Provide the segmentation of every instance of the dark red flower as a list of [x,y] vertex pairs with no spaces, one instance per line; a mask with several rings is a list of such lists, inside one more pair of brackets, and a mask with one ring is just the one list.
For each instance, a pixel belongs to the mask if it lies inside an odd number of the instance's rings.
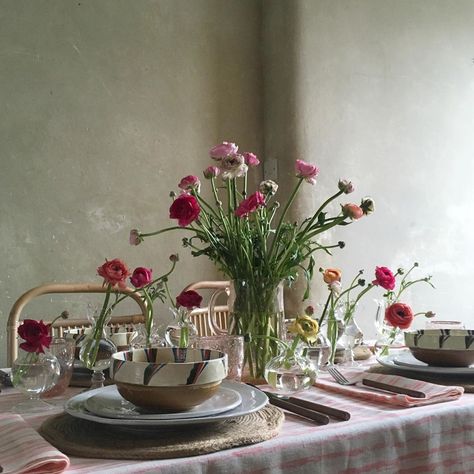
[[176,303],[177,307],[181,306],[186,308],[191,311],[193,308],[200,307],[202,300],[202,296],[197,293],[197,292],[193,290],[185,291],[178,295],[176,299]]
[[178,226],[185,227],[198,218],[201,209],[197,200],[193,195],[187,194],[183,194],[176,198],[173,202],[169,210],[169,218],[178,220]]
[[403,303],[395,303],[386,308],[385,313],[385,319],[389,325],[403,329],[407,329],[411,324],[413,320],[414,316],[412,309],[407,305]]
[[45,324],[41,321],[26,319],[18,328],[18,335],[26,341],[20,344],[20,348],[28,352],[44,353],[44,348],[49,348],[52,338],[50,334],[50,326]]
[[132,276],[130,277],[130,281],[135,288],[141,288],[151,283],[153,279],[152,276],[152,269],[144,267],[137,267],[133,272]]

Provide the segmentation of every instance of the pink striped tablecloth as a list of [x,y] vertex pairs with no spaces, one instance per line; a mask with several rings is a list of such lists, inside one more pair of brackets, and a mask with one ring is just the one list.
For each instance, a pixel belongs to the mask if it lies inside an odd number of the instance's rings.
[[[350,411],[352,415],[351,421],[334,421],[322,427],[288,412],[282,431],[278,437],[262,443],[200,456],[156,461],[123,461],[79,458],[72,457],[66,473],[99,474],[164,473],[168,474],[217,473],[287,474],[296,473],[350,474],[385,473],[421,473],[458,474],[474,473],[474,394],[464,394],[459,400],[411,408],[394,407],[386,404],[361,400],[315,387],[297,396]],[[0,392],[0,412],[6,412],[23,397],[14,390],[8,389]],[[37,428],[48,415],[23,416],[30,426]],[[67,395],[72,395],[79,390],[70,388]]]

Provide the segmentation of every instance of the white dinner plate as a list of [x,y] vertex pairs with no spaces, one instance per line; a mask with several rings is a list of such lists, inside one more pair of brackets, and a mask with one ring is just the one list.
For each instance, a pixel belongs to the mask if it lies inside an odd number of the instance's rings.
[[474,375],[474,366],[466,367],[444,367],[430,366],[425,363],[418,360],[408,351],[397,354],[394,354],[377,358],[377,361],[384,366],[401,370],[436,374],[453,375]]
[[144,420],[160,420],[173,419],[194,418],[218,414],[232,409],[241,404],[242,400],[240,393],[231,388],[221,386],[216,394],[201,404],[189,410],[178,412],[152,412],[148,410],[141,409],[123,398],[118,391],[116,385],[111,385],[98,390],[98,393],[85,400],[84,405],[85,409],[94,414],[105,417],[114,418]]
[[268,397],[261,391],[245,384],[224,380],[220,387],[233,389],[240,394],[242,402],[236,407],[230,410],[217,414],[192,418],[166,419],[157,420],[153,419],[141,420],[143,419],[133,419],[111,418],[100,416],[90,412],[86,409],[85,404],[87,400],[98,393],[102,389],[98,389],[82,392],[68,400],[65,405],[65,411],[72,416],[104,424],[131,427],[162,426],[212,423],[249,414],[259,410],[265,406],[268,402]]

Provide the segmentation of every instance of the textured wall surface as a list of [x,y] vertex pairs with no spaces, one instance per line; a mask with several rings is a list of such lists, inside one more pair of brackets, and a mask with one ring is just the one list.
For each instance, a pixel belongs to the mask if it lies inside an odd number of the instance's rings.
[[[359,269],[366,268],[366,278],[371,281],[375,265],[409,268],[416,260],[421,266],[414,278],[432,273],[436,291],[423,284],[406,291],[404,298],[417,312],[432,309],[440,319],[461,319],[467,324],[474,325],[473,303],[469,296],[474,283],[471,211],[474,205],[474,194],[470,183],[474,173],[474,28],[474,1],[403,0],[317,1],[306,0],[298,2],[266,2],[274,8],[263,17],[275,24],[291,17],[292,27],[286,26],[279,46],[275,33],[264,58],[278,68],[275,49],[293,50],[291,81],[286,73],[266,79],[274,90],[285,90],[286,94],[272,94],[268,99],[278,124],[287,124],[288,135],[271,135],[272,125],[265,120],[265,139],[272,138],[270,145],[281,161],[289,162],[294,149],[303,157],[312,159],[322,169],[317,185],[311,192],[303,193],[297,205],[299,213],[307,214],[317,208],[324,198],[335,191],[338,177],[352,177],[357,191],[346,199],[358,203],[363,196],[370,195],[375,199],[376,213],[346,228],[334,230],[324,237],[326,241],[346,240],[346,249],[335,251],[331,261],[322,255],[318,263],[339,266],[344,272],[343,282],[347,285]],[[366,299],[357,317],[366,334],[372,333],[375,308],[372,298],[382,293],[373,291]],[[325,289],[315,277],[313,297],[325,295]],[[417,325],[424,326],[425,320],[418,320]],[[289,183],[280,176],[287,190]],[[265,118],[269,117],[265,101]],[[282,146],[276,147],[273,138]]]
[[[183,233],[154,238],[133,249],[128,244],[129,229],[153,230],[168,226],[169,193],[184,174],[200,174],[209,163],[208,149],[221,140],[234,140],[247,149],[260,153],[261,140],[260,5],[256,1],[170,0],[161,1],[101,0],[0,0],[0,102],[2,106],[0,133],[2,171],[0,175],[0,239],[1,243],[0,320],[3,331],[11,305],[24,290],[45,282],[100,281],[95,269],[107,258],[121,257],[133,268],[140,265],[151,266],[157,275],[168,268],[168,255],[179,250],[181,261],[170,287],[176,292],[189,282],[214,276],[214,268],[203,258],[193,260],[179,242]],[[57,306],[50,305],[50,296],[35,299],[24,311],[49,317],[77,303],[77,296],[60,297]],[[170,318],[166,309],[159,318]]]
[[[339,176],[352,177],[358,189],[348,199],[357,202],[368,193],[376,200],[376,214],[325,236],[325,242],[345,240],[348,245],[331,259],[318,255],[318,264],[342,267],[347,281],[360,268],[365,268],[369,280],[376,264],[395,268],[420,261],[420,275],[433,274],[437,290],[421,287],[406,296],[416,311],[432,309],[442,318],[474,322],[470,292],[473,285],[470,211],[474,206],[472,187],[474,138],[474,52],[474,3],[470,0],[262,0],[0,0],[0,102],[3,108],[0,123],[0,237],[1,241],[0,318],[2,329],[14,300],[26,289],[50,281],[99,281],[95,268],[107,258],[122,257],[133,267],[146,264],[158,272],[168,267],[168,255],[178,250],[182,261],[171,286],[175,293],[188,282],[216,275],[206,259],[192,259],[180,245],[179,235],[152,239],[135,248],[128,246],[129,228],[156,229],[168,224],[169,193],[184,174],[198,174],[208,165],[207,150],[216,142],[227,139],[267,157],[266,173],[279,179],[282,195],[290,189],[293,161],[299,156],[321,167],[319,183],[299,197],[294,215],[307,215],[335,190]],[[32,314],[56,315],[66,305],[79,305],[76,297],[61,297],[54,307],[46,296],[31,306]],[[375,308],[369,296],[358,318],[364,330],[370,335]],[[313,295],[315,302],[326,295],[316,276]],[[170,319],[165,308],[159,319]]]

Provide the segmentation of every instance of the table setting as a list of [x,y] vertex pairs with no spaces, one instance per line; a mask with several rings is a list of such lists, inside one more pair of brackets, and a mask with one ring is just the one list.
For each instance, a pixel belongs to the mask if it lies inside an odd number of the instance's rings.
[[[103,281],[104,299],[90,314],[90,327],[74,341],[67,358],[55,346],[72,342],[67,336],[54,343],[50,323],[25,318],[17,328],[20,350],[0,394],[0,473],[175,472],[412,472],[428,465],[432,472],[448,472],[444,466],[455,457],[458,473],[474,462],[474,437],[471,423],[474,413],[474,329],[428,326],[437,319],[432,309],[413,310],[404,298],[419,285],[434,287],[431,276],[420,275],[417,261],[407,269],[376,266],[371,275],[362,270],[345,282],[345,273],[336,266],[316,269],[315,251],[332,252],[345,246],[344,242],[322,244],[317,238],[337,226],[347,226],[375,212],[372,198],[330,206],[356,189],[350,180],[340,178],[334,193],[300,224],[287,219],[296,195],[305,186],[314,186],[320,171],[314,164],[295,160],[295,186],[285,202],[274,201],[279,185],[265,179],[252,194],[246,174],[261,163],[254,153],[240,151],[235,143],[223,142],[209,150],[213,165],[202,171],[211,193],[203,197],[200,179],[191,174],[180,180],[168,214],[177,224],[154,232],[130,231],[129,242],[132,246],[142,245],[148,238],[185,230],[189,235],[181,242],[195,257],[207,256],[230,281],[228,292],[228,323],[224,329],[215,325],[212,301],[207,314],[212,336],[199,334],[190,316],[204,304],[200,292],[186,289],[172,297],[169,283],[180,263],[177,254],[170,255],[170,268],[157,277],[149,267],[141,266],[131,270],[121,258],[106,259],[96,270]],[[142,303],[146,320],[131,331],[111,333],[108,324],[116,308],[131,295]],[[365,345],[357,320],[364,299],[377,293],[377,309],[373,317],[378,333],[377,340]],[[299,312],[285,314],[284,291],[292,291],[300,272],[306,282]],[[158,332],[156,302],[168,303],[173,320],[162,335]],[[91,377],[86,387],[70,386],[74,363]],[[328,290],[322,303],[309,304],[312,279]],[[411,329],[415,319],[426,318],[426,329]],[[30,407],[19,407],[25,396],[32,398]],[[363,357],[357,357],[357,346],[366,348]]]

